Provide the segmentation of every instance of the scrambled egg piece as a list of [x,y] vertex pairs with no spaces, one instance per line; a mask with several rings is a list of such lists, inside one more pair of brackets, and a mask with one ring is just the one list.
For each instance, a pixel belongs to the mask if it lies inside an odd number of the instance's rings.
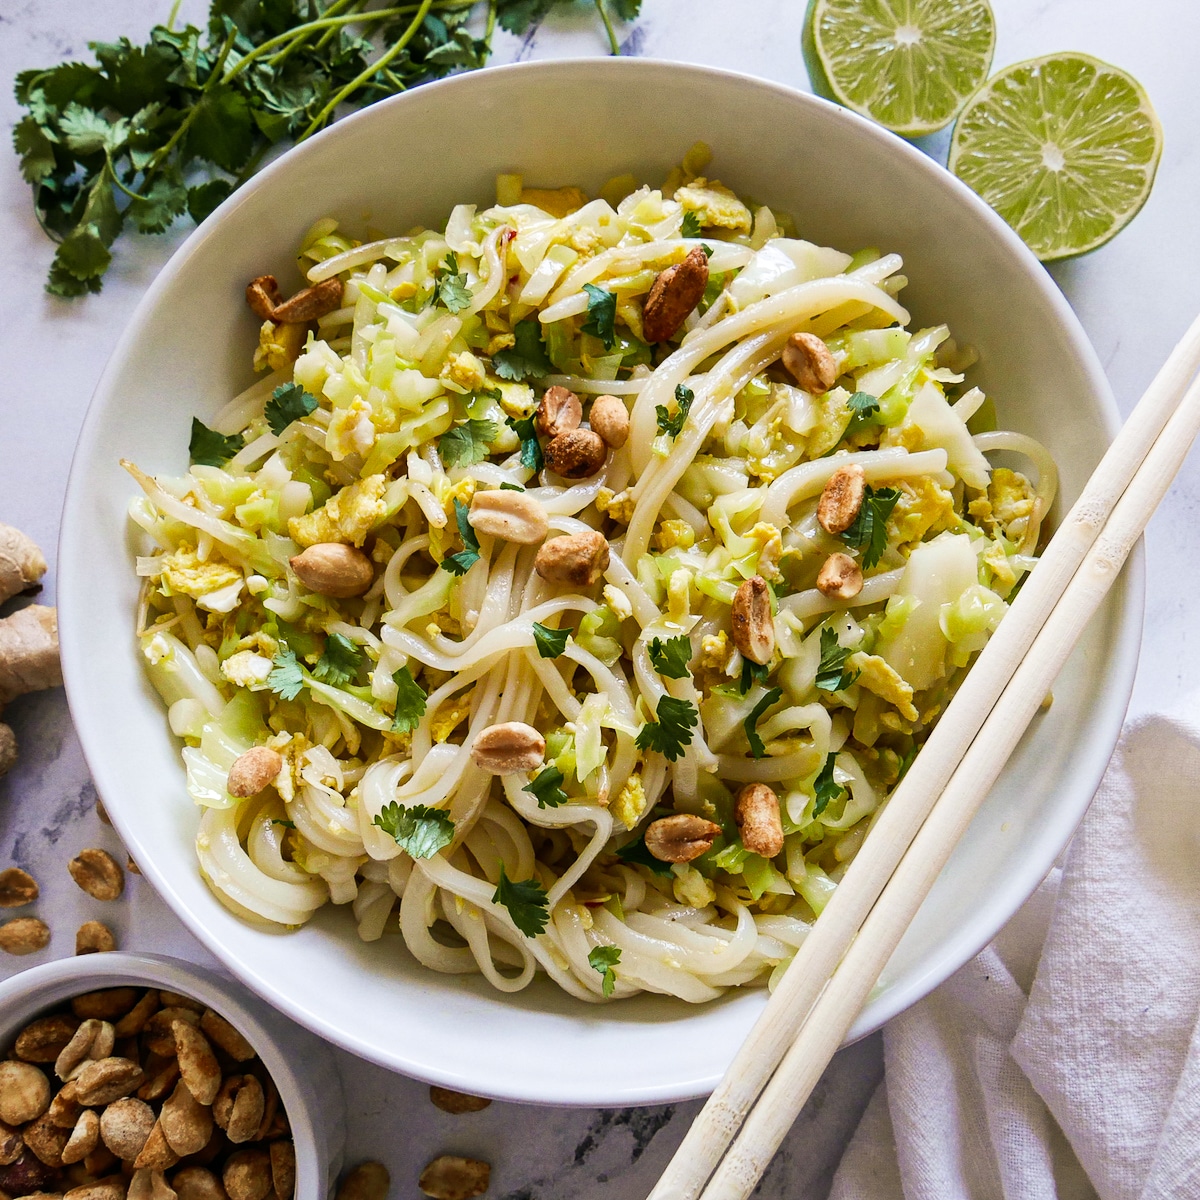
[[463,693],[444,702],[438,709],[431,722],[431,736],[435,743],[445,743],[457,727],[469,715],[471,702],[475,689],[473,685]]
[[235,607],[244,584],[244,578],[239,570],[220,559],[200,560],[194,546],[184,543],[176,550],[162,557],[161,585],[164,595],[186,595],[196,600],[198,606],[212,612],[228,613]]
[[560,219],[577,211],[588,203],[588,198],[578,187],[569,186],[555,189],[522,188],[520,195],[520,203],[533,205],[552,216]]
[[838,446],[853,414],[848,405],[848,396],[844,388],[839,387],[814,398],[817,414],[816,421],[808,436],[806,451],[808,457],[814,459],[822,457]]
[[981,557],[981,561],[989,567],[998,590],[1005,595],[1015,585],[1017,577],[1002,543],[998,542],[993,542]]
[[272,659],[248,649],[235,652],[221,664],[220,671],[223,678],[240,687],[255,688],[264,685],[272,669]]
[[260,328],[259,344],[254,354],[253,363],[255,371],[274,370],[284,370],[298,358],[304,346],[308,330],[305,324],[277,324],[267,319]]
[[1020,544],[1025,537],[1036,502],[1036,493],[1030,481],[1022,474],[1006,468],[998,468],[993,471],[988,490],[988,496],[995,519],[1003,529],[1005,536],[1012,542]]
[[859,672],[857,682],[868,690],[895,707],[907,721],[916,721],[918,713],[913,703],[913,689],[883,658],[859,651],[849,656],[847,666],[852,670]]
[[313,744],[302,734],[282,732],[266,741],[267,747],[279,753],[283,760],[283,766],[273,782],[273,786],[286,804],[294,799],[297,787],[301,784],[301,772],[305,765],[303,758]]
[[501,351],[510,348],[514,346],[516,342],[515,336],[510,333],[498,333],[489,340],[487,348],[487,355],[492,356]]
[[672,871],[675,876],[673,887],[675,898],[682,904],[686,904],[698,909],[703,908],[715,901],[716,895],[714,886],[698,869],[688,863],[672,864]]
[[290,536],[302,547],[328,542],[348,542],[356,546],[361,546],[371,528],[385,517],[387,511],[383,499],[388,484],[385,475],[377,474],[356,482],[332,496],[325,505],[306,515],[289,519],[288,526]]
[[751,212],[732,191],[716,181],[710,182],[703,177],[698,177],[691,183],[678,189],[675,193],[675,199],[682,204],[684,210],[696,213],[703,227],[725,228],[747,234],[751,232],[753,222]]
[[758,558],[758,573],[767,581],[776,581],[782,577],[778,564],[783,551],[781,531],[771,523],[757,522],[747,535],[752,540],[758,543],[760,547]]
[[911,550],[931,531],[939,531],[955,523],[954,502],[952,494],[929,477],[920,477],[914,480],[902,480],[897,483],[901,494],[888,521],[889,540],[899,542],[899,548]]
[[602,595],[605,603],[619,620],[623,621],[629,619],[633,614],[632,605],[625,593],[620,589],[612,585],[605,585]]
[[644,298],[623,297],[618,293],[616,315],[629,329],[635,338],[641,341],[645,341],[643,316]]
[[730,653],[727,634],[723,629],[714,634],[709,634],[702,637],[700,663],[702,668],[720,671],[724,669],[728,661]]
[[[487,383],[486,371],[481,361],[469,351],[450,354],[439,376],[440,382],[452,388],[465,393],[482,389]],[[515,344],[514,337],[509,344]]]
[[640,773],[634,772],[627,779],[610,808],[615,818],[623,823],[626,829],[632,830],[636,825],[645,811],[648,801]]
[[454,501],[458,501],[469,508],[477,487],[476,480],[470,477],[465,477],[457,483],[452,485],[444,484],[444,494],[438,488],[438,497],[441,501],[449,522],[453,528],[457,529]]
[[655,543],[658,549],[665,551],[678,547],[685,549],[691,548],[695,541],[695,531],[686,521],[669,519],[662,522],[655,535]]
[[361,398],[356,398],[347,407],[336,410],[331,420],[326,434],[325,447],[334,461],[341,461],[354,454],[366,456],[375,442],[376,430],[372,420],[373,412],[371,405]]
[[611,517],[614,521],[628,525],[631,520],[636,506],[636,502],[631,493],[631,489],[626,489],[619,493],[613,493],[610,489],[601,487],[597,494],[595,502],[597,510],[602,514]]

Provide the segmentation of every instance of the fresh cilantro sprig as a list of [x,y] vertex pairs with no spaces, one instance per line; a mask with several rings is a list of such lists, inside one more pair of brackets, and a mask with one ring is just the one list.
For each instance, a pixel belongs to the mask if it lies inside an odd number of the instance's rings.
[[316,678],[333,686],[341,686],[351,682],[355,677],[363,660],[363,654],[357,645],[341,634],[334,633],[329,635],[323,653],[313,669],[313,674]]
[[542,338],[540,321],[534,316],[518,322],[513,329],[515,343],[512,347],[498,351],[492,355],[493,368],[496,375],[503,380],[518,382],[531,378],[540,378],[551,373],[554,368],[547,355]]
[[638,734],[635,743],[638,749],[657,751],[673,762],[680,758],[685,747],[691,744],[699,718],[698,710],[691,702],[664,695],[659,699],[656,710],[657,722],[644,725]]
[[862,504],[853,522],[840,536],[847,546],[862,550],[862,567],[868,569],[879,563],[887,544],[886,523],[900,497],[899,490],[892,488],[875,489],[866,484]]
[[657,425],[660,432],[668,435],[673,439],[677,438],[682,430],[694,399],[694,392],[684,384],[679,384],[675,390],[676,412],[672,415],[664,405],[655,405]]
[[743,725],[750,747],[752,757],[759,759],[765,756],[765,745],[757,730],[757,723],[766,711],[783,697],[783,690],[779,687],[773,687],[764,694],[745,719]]
[[826,758],[825,762],[815,779],[814,784],[815,803],[813,809],[813,816],[818,818],[825,810],[831,801],[838,798],[845,792],[845,788],[833,780],[836,753],[829,753]]
[[276,388],[264,407],[264,414],[271,432],[279,437],[288,426],[315,411],[319,402],[299,384],[287,383]]
[[490,452],[490,444],[495,441],[499,433],[499,427],[496,422],[486,419],[470,418],[463,423],[453,427],[440,437],[438,444],[438,452],[445,467],[471,466],[485,459]]
[[446,256],[444,270],[438,275],[436,287],[437,300],[452,313],[456,314],[471,305],[472,296],[467,284],[466,274],[460,271],[456,254],[451,250]]
[[538,437],[533,416],[522,418],[506,417],[506,425],[519,437],[521,444],[520,462],[525,468],[534,472],[540,472],[544,465],[544,457]]
[[661,675],[668,678],[684,678],[690,676],[691,672],[688,665],[692,656],[691,640],[685,635],[680,635],[664,641],[656,637],[651,640],[648,646],[648,651],[651,662],[655,669]]
[[699,237],[702,229],[701,223],[697,212],[693,210],[688,210],[684,215],[681,227],[681,237],[689,239]]
[[480,559],[479,542],[468,520],[468,508],[455,497],[454,504],[457,526],[464,545],[464,550],[444,556],[440,566],[452,574],[459,576],[463,575]]
[[643,832],[634,839],[618,848],[616,852],[618,859],[629,864],[645,866],[654,873],[659,875],[668,876],[672,875],[671,864],[657,858],[652,855],[646,846]]
[[411,732],[416,728],[426,710],[427,693],[414,679],[409,668],[405,666],[394,672],[392,677],[397,689],[393,720],[391,728],[392,732],[402,734]]
[[528,937],[535,937],[543,932],[548,922],[548,894],[535,879],[516,881],[509,880],[502,862],[498,886],[492,898],[493,902],[504,905],[518,930]]
[[563,629],[553,629],[535,621],[532,626],[534,641],[540,657],[545,658],[555,658],[561,655],[565,650],[568,639],[573,631],[569,628]]
[[593,335],[600,339],[606,349],[612,349],[615,343],[616,294],[589,283],[582,286],[588,297],[587,319],[581,326],[581,331]]
[[393,801],[383,806],[380,813],[373,819],[373,823],[394,839],[398,845],[416,859],[428,859],[453,842],[455,823],[445,811],[422,805],[405,807]]
[[758,664],[743,656],[738,693],[744,696],[748,693],[755,682],[764,684],[769,674],[769,664]]
[[189,445],[190,461],[194,464],[221,467],[242,449],[245,443],[242,434],[222,435],[207,427],[197,419],[193,417]]
[[621,951],[618,947],[606,945],[594,947],[589,953],[588,958],[589,965],[602,976],[602,994],[606,997],[611,996],[615,988],[616,974],[613,968],[619,963],[621,956]]
[[285,647],[272,661],[272,668],[266,680],[268,688],[286,700],[294,700],[305,687],[307,682],[304,671],[294,651]]
[[522,790],[531,794],[537,799],[539,808],[557,807],[567,802],[569,798],[561,786],[564,781],[564,775],[555,765],[549,765],[537,774]]
[[815,683],[818,689],[830,692],[840,691],[850,686],[858,677],[858,672],[846,670],[844,664],[853,651],[849,648],[841,646],[836,631],[827,626],[822,629],[820,639],[820,658]]

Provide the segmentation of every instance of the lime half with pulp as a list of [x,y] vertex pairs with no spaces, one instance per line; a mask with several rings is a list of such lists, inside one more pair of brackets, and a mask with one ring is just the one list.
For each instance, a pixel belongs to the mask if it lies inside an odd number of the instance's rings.
[[1139,212],[1149,194],[1162,150],[1162,129],[1146,93],[1138,82],[1122,70],[1083,54],[1062,53],[1015,64],[998,73],[973,97],[955,125],[948,167],[1003,217],[1043,262],[1080,255],[1107,242]]
[[913,137],[935,132],[948,124],[987,77],[995,42],[994,18],[987,0],[811,0],[805,24],[803,47],[814,89],[898,134]]

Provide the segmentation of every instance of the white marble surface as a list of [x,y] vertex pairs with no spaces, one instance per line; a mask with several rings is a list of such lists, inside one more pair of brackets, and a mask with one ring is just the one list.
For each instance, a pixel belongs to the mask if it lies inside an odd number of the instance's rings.
[[[1109,247],[1053,271],[1097,347],[1123,411],[1127,411],[1200,305],[1200,225],[1195,218],[1195,198],[1200,189],[1200,140],[1195,79],[1200,75],[1200,5],[1187,0],[993,0],[999,31],[996,65],[1061,49],[1084,50],[1130,69],[1147,85],[1166,130],[1166,150],[1156,189],[1140,218]],[[51,562],[45,597],[52,602],[59,513],[74,439],[98,375],[137,300],[184,233],[125,241],[101,297],[68,303],[46,296],[40,287],[53,250],[38,230],[14,157],[0,150],[0,517],[38,538]],[[431,1108],[422,1086],[342,1054],[339,1061],[350,1114],[349,1156],[381,1158],[393,1171],[395,1197],[415,1197],[420,1166],[436,1153],[454,1151],[484,1157],[495,1165],[491,1195],[509,1200],[570,1200],[603,1194],[617,1200],[643,1197],[698,1104],[631,1110],[565,1110],[497,1104],[479,1115],[451,1118]],[[79,893],[65,871],[66,859],[86,845],[120,848],[92,812],[95,797],[60,692],[22,699],[8,714],[24,745],[21,763],[0,785],[0,866],[23,865],[42,882],[38,913],[51,924],[55,938],[42,956],[0,962],[0,975],[72,951],[73,932],[83,920],[97,916],[111,924],[123,948],[154,949],[204,961],[207,956],[141,879],[131,876],[125,900],[103,907]],[[799,51],[802,0],[644,0],[642,20],[625,35],[627,52],[707,63],[808,87]],[[1200,642],[1191,629],[1195,607],[1185,587],[1200,553],[1200,472],[1193,457],[1149,531],[1147,629],[1132,711],[1184,711],[1200,671]],[[0,123],[7,131],[18,115],[7,83],[19,69],[84,55],[88,39],[143,38],[150,25],[166,19],[170,0],[0,0]],[[832,1169],[882,1069],[877,1039],[869,1039],[836,1059],[758,1194],[800,1200],[825,1195]],[[499,59],[604,53],[596,24],[582,6],[577,16],[556,19],[526,43],[502,37]],[[204,4],[186,0],[181,15],[197,20]]]

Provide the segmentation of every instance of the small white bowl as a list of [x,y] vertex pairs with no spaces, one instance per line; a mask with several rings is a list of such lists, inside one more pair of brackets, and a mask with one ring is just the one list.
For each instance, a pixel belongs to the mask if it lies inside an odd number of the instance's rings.
[[83,993],[121,986],[159,988],[194,997],[227,1019],[252,1045],[275,1084],[288,1119],[296,1152],[296,1200],[326,1200],[341,1168],[345,1133],[344,1102],[339,1078],[330,1048],[238,985],[208,969],[170,957],[138,953],[110,952],[59,960],[24,971],[0,984],[0,1053],[7,1049],[22,1029],[33,1020]]
[[[198,876],[193,840],[198,816],[184,790],[179,748],[140,665],[132,632],[137,595],[124,514],[135,487],[117,464],[125,456],[152,472],[183,473],[191,416],[207,419],[248,382],[256,329],[241,298],[246,281],[266,271],[289,271],[298,238],[315,219],[333,214],[355,227],[391,230],[443,223],[455,202],[492,202],[496,172],[520,169],[531,186],[579,185],[594,194],[608,178],[627,172],[658,181],[698,138],[714,147],[713,174],[742,193],[792,213],[804,238],[853,251],[868,245],[903,254],[910,283],[902,298],[920,324],[949,323],[956,338],[982,354],[971,378],[996,399],[1005,424],[1042,439],[1059,459],[1065,503],[1073,500],[1110,439],[1118,419],[1102,370],[1074,315],[1049,276],[1007,226],[968,189],[914,148],[845,110],[779,85],[701,67],[605,58],[496,68],[429,85],[356,114],[278,160],[231,197],[183,246],[151,287],[114,354],[88,413],[71,474],[60,543],[59,609],[65,682],[84,752],[114,823],[149,879],[195,934],[248,985],[309,1028],[382,1065],[461,1090],[524,1101],[598,1105],[652,1103],[699,1095],[712,1088],[763,1005],[762,991],[743,990],[701,1008],[650,995],[600,1008],[580,1004],[544,984],[503,996],[476,977],[439,975],[416,965],[395,937],[364,946],[344,913],[327,906],[305,929],[284,935],[249,926],[220,906]],[[1136,556],[1055,688],[1056,702],[1035,724],[925,904],[853,1032],[860,1037],[926,993],[985,944],[1036,887],[1077,825],[1112,753],[1132,686],[1141,625],[1141,560]]]

